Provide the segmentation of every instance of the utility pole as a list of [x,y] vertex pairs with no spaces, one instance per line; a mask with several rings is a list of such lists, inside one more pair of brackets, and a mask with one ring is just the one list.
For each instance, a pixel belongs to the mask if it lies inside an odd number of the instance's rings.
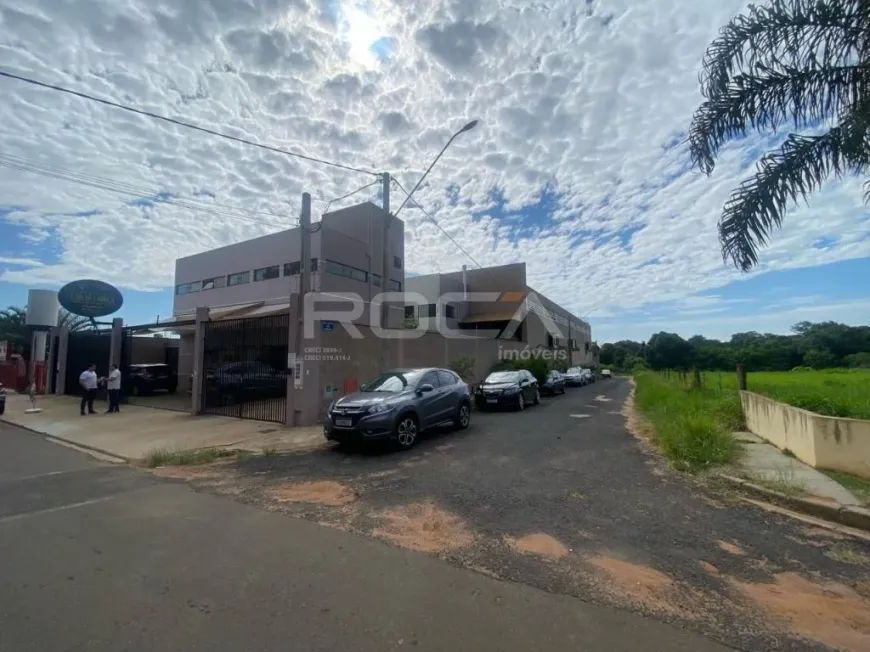
[[[381,292],[388,292],[390,287],[389,281],[392,261],[389,230],[394,218],[390,211],[390,192],[391,178],[389,173],[385,172],[381,175],[382,185],[382,204],[385,214],[382,235],[382,258],[381,281]],[[379,365],[381,371],[385,370],[390,366],[389,353],[390,339],[383,338],[381,343]],[[388,304],[382,301],[379,307],[381,328],[386,330],[388,322]],[[371,314],[371,303],[369,309]]]
[[304,355],[303,338],[305,318],[305,298],[310,291],[311,271],[311,228],[311,195],[303,192],[302,201],[302,209],[300,219],[300,279],[298,291],[294,307],[291,287],[291,309],[290,332],[292,347],[288,354],[288,360],[292,382],[292,387],[288,387],[288,412],[286,420],[288,426],[299,426],[298,420],[299,409],[302,405],[302,393],[304,377]]

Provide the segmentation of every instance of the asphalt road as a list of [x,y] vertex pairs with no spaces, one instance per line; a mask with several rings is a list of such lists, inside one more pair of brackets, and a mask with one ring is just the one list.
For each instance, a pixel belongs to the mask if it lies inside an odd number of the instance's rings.
[[[727,649],[696,634],[621,610],[600,606],[458,568],[433,557],[191,489],[188,485],[125,467],[108,465],[0,422],[0,649],[18,652],[218,651],[305,650],[381,652],[394,649],[515,651],[644,650],[709,652]],[[341,458],[325,456],[326,464],[342,465]],[[535,505],[515,506],[523,514]],[[457,501],[459,495],[468,486],[456,485]]]
[[472,427],[463,432],[436,432],[408,453],[380,449],[345,452],[331,446],[315,452],[240,459],[212,475],[197,470],[189,479],[198,489],[230,495],[241,501],[434,554],[457,566],[593,603],[621,607],[698,632],[744,650],[814,650],[832,648],[870,650],[870,546],[868,542],[749,505],[733,495],[724,495],[669,469],[628,432],[621,408],[631,388],[626,380],[616,379],[573,390],[521,412],[474,414]]

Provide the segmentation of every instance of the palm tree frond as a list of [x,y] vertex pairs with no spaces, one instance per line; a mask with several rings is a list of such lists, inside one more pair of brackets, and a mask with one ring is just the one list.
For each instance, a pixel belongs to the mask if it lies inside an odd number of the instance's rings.
[[815,64],[801,69],[791,67],[769,68],[759,64],[756,69],[760,75],[737,74],[724,90],[702,104],[694,114],[689,136],[691,156],[694,164],[708,174],[713,171],[715,157],[722,144],[735,137],[745,135],[748,127],[755,129],[776,129],[780,124],[790,121],[798,128],[819,124],[841,113],[844,106],[854,106],[867,96],[870,89],[870,66],[860,65],[833,67]]
[[747,15],[739,15],[721,29],[719,37],[712,42],[705,53],[701,79],[702,91],[707,98],[725,90],[735,69],[747,66],[753,69],[758,62],[767,65],[784,64],[800,68],[813,61],[819,61],[828,66],[846,65],[854,61],[855,52],[864,53],[868,37],[865,27],[870,16],[870,5],[863,0],[773,0],[767,7],[750,6]]
[[838,126],[821,136],[790,135],[779,151],[767,155],[758,163],[756,175],[742,183],[726,204],[719,225],[719,235],[723,258],[730,259],[737,268],[746,273],[758,263],[757,252],[766,242],[773,229],[781,227],[784,213],[788,205],[797,201],[799,196],[806,200],[809,194],[818,189],[822,182],[830,176],[840,176],[848,171],[865,172],[870,166],[870,141],[868,135],[870,112],[862,108],[847,115]]

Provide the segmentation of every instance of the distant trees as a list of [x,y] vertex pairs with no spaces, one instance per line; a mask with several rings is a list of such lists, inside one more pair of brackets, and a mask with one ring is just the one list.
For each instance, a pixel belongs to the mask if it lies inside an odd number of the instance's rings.
[[834,367],[870,367],[870,326],[853,327],[831,321],[818,323],[802,322],[792,327],[793,335],[764,334],[752,331],[734,334],[727,342],[695,336],[687,340],[674,333],[661,332],[653,335],[647,343],[628,341],[604,344],[601,348],[601,365],[630,370],[640,364],[657,370],[666,369],[686,370],[693,367],[706,370],[733,370],[738,363],[743,363],[749,371],[781,371],[803,366],[819,369]]
[[[14,352],[28,356],[31,342],[31,336],[29,328],[26,324],[26,308],[10,306],[0,312],[0,340],[9,342]],[[87,330],[92,328],[89,318],[74,315],[61,307],[59,314],[58,325],[65,326],[72,332]]]

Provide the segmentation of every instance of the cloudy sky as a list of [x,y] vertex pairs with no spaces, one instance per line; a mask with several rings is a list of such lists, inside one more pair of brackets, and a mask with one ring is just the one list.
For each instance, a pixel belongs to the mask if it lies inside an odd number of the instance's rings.
[[[254,141],[359,168],[390,171],[409,190],[449,136],[471,118],[480,126],[457,139],[416,196],[422,206],[482,266],[526,260],[532,286],[591,322],[595,340],[644,339],[659,329],[718,337],[745,330],[784,332],[796,321],[834,319],[854,324],[870,322],[870,220],[858,178],[831,183],[807,205],[795,207],[752,275],[742,275],[722,263],[715,228],[723,203],[772,140],[759,135],[727,147],[712,178],[690,169],[684,138],[699,100],[698,73],[703,50],[719,29],[746,4],[729,0],[370,0],[78,0],[0,0],[0,69],[150,110]],[[123,289],[125,320],[143,322],[170,313],[175,258],[285,228],[298,214],[302,191],[313,193],[315,220],[330,200],[372,182],[372,177],[234,143],[9,79],[0,79],[0,305],[24,304],[27,287],[51,287],[76,278],[101,278]],[[414,272],[452,271],[472,262],[417,209],[405,209],[407,269]],[[379,198],[371,187],[345,202]]]

